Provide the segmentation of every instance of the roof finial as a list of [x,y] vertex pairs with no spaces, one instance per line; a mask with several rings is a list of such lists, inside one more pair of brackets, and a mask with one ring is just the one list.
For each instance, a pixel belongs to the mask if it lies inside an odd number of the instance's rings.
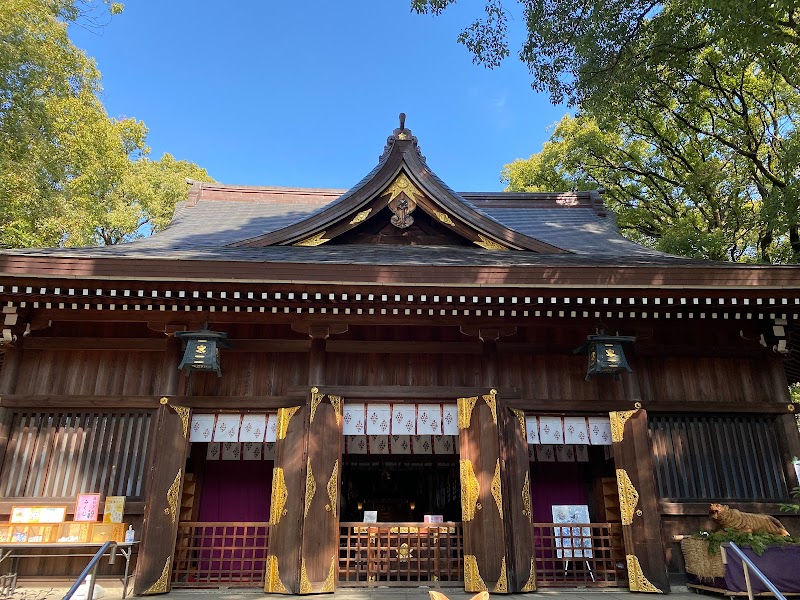
[[405,113],[401,112],[399,115],[400,129],[401,130],[405,129],[405,121],[406,117]]

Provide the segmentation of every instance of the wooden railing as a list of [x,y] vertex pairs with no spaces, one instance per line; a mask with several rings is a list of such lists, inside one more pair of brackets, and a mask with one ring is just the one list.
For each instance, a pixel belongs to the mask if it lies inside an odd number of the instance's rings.
[[622,527],[620,523],[596,523],[567,525],[551,523],[534,523],[532,527],[535,550],[536,583],[540,587],[574,586],[619,587],[627,585],[626,561],[622,535]]
[[265,577],[265,567],[269,535],[269,524],[252,522],[180,522],[178,530],[172,576],[172,588],[224,587],[258,587],[263,589]]
[[403,585],[415,586],[421,584],[440,586],[460,586],[463,581],[463,532],[461,523],[451,522],[434,524],[426,523],[391,523],[369,524],[343,521],[340,525],[339,563],[339,583],[344,586]]

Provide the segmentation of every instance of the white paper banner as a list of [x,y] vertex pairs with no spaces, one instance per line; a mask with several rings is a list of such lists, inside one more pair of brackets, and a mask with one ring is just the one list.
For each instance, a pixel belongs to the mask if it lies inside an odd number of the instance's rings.
[[433,450],[431,436],[428,435],[424,436],[413,436],[412,441],[413,454],[418,455],[432,454]]
[[211,442],[213,434],[216,415],[212,414],[193,414],[190,433],[190,442]]
[[564,425],[564,441],[568,444],[588,444],[588,431],[586,417],[564,417],[563,421]]
[[367,454],[367,437],[362,435],[357,435],[355,436],[349,435],[345,437],[346,445],[346,452],[349,454]]
[[562,421],[561,417],[539,417],[539,435],[541,444],[564,444]]
[[458,426],[458,421],[457,404],[444,404],[442,408],[442,415],[443,435],[454,436],[459,435]]
[[366,419],[365,414],[366,408],[363,403],[346,403],[343,409],[343,435],[365,435]]
[[441,404],[419,404],[417,407],[417,435],[442,435],[442,411]]
[[555,445],[556,460],[559,462],[575,462],[575,455],[574,446],[571,444],[566,444],[562,445]]
[[269,413],[268,416],[265,438],[265,442],[275,443],[277,439],[277,413]]
[[237,442],[238,438],[241,415],[237,414],[219,414],[217,417],[215,431],[214,429],[213,441],[224,442]]
[[555,455],[554,446],[549,444],[541,445],[535,445],[536,452],[536,456],[537,462],[555,462]]
[[275,460],[275,442],[266,442],[264,445],[263,456],[264,460]]
[[433,450],[434,454],[454,454],[454,443],[453,436],[433,436]]
[[612,443],[610,420],[608,417],[588,417],[589,431],[589,437],[591,445],[611,445]]
[[237,442],[222,442],[222,461],[236,461],[240,460],[241,456],[241,444]]
[[369,435],[389,435],[392,419],[390,404],[372,403],[367,404],[367,416],[366,433]]
[[589,460],[588,445],[576,445],[575,450],[576,458],[577,462],[588,462]]
[[411,455],[411,436],[407,435],[392,435],[390,439],[391,454],[396,455]]
[[538,428],[538,422],[537,417],[533,416],[525,416],[526,430],[526,435],[528,444],[539,444],[540,442]]
[[392,404],[392,418],[391,435],[412,435],[416,433],[416,405],[412,404]]
[[214,442],[208,443],[206,460],[220,460],[220,456],[221,452],[220,443]]
[[242,442],[242,460],[262,460],[263,456],[263,443],[251,442]]
[[368,454],[389,454],[389,435],[369,435],[368,438]]
[[267,414],[245,414],[242,418],[239,436],[239,441],[244,442],[264,442],[267,419]]

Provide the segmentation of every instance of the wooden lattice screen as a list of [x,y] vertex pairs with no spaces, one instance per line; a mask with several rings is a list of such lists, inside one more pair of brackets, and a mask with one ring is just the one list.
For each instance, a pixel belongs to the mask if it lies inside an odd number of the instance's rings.
[[86,412],[57,413],[53,412],[21,412],[14,415],[7,448],[0,475],[0,497],[28,497],[63,498],[86,492],[97,492],[103,495],[120,495],[135,500],[142,499],[148,444],[151,433],[151,416],[146,411],[96,413]]
[[649,424],[652,440],[659,496],[672,500],[779,500],[787,497],[788,493],[776,428],[772,417],[742,416],[659,416],[650,416]]

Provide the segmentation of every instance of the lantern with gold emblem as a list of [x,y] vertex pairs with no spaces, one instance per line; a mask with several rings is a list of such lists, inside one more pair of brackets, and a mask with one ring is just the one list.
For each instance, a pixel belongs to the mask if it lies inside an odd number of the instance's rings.
[[602,334],[587,336],[587,342],[577,349],[575,353],[588,352],[588,364],[586,380],[590,380],[593,375],[613,375],[615,379],[619,380],[621,371],[632,372],[623,350],[623,343],[633,343],[636,338],[632,336],[612,336]]
[[214,371],[221,378],[221,371],[219,355],[219,349],[231,347],[225,341],[227,337],[226,333],[201,330],[202,331],[176,332],[175,336],[181,339],[184,343],[185,348],[183,358],[178,368],[187,371]]

